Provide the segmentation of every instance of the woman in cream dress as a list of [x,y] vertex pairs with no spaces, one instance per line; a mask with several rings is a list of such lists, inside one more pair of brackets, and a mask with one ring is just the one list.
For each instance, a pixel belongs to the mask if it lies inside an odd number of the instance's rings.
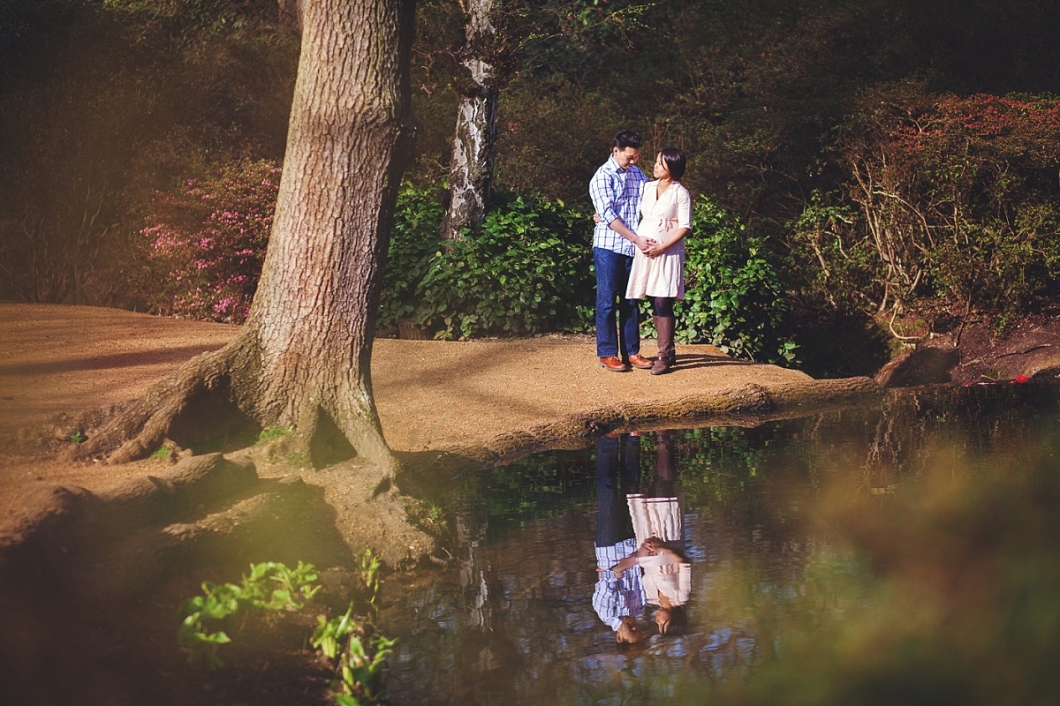
[[659,152],[652,171],[656,179],[643,185],[640,204],[641,219],[636,233],[650,242],[635,254],[626,294],[627,299],[651,298],[658,341],[659,353],[651,371],[652,375],[666,373],[676,362],[674,343],[674,301],[684,298],[684,239],[691,227],[691,200],[689,192],[678,180],[684,175],[686,160],[682,151],[675,147],[667,147]]
[[677,487],[677,472],[674,461],[673,432],[660,430],[657,434],[657,444],[654,480],[645,493],[627,493],[626,498],[636,544],[638,548],[635,552],[621,559],[611,567],[612,574],[622,580],[625,569],[639,567],[628,580],[639,578],[645,603],[658,607],[653,616],[661,634],[668,634],[673,626],[679,628],[685,621],[684,607],[691,595],[691,564],[679,553],[684,543],[682,499]]

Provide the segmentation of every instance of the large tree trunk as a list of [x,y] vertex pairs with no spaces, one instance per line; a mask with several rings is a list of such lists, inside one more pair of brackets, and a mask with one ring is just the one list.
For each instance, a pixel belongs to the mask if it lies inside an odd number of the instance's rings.
[[459,240],[465,227],[476,233],[481,227],[486,212],[493,171],[493,153],[496,136],[496,116],[498,100],[496,30],[491,21],[491,15],[501,0],[467,0],[466,38],[461,58],[462,71],[456,83],[461,98],[454,136],[449,181],[450,203],[443,225],[443,235],[450,240]]
[[236,339],[225,349],[189,362],[173,376],[156,385],[144,398],[82,446],[84,456],[110,453],[111,460],[124,461],[151,453],[167,437],[211,416],[203,411],[221,406],[259,426],[274,424],[295,427],[311,454],[320,438],[342,436],[362,456],[394,473],[397,464],[383,438],[372,395],[370,363],[376,306],[400,177],[411,152],[412,135],[408,75],[414,0],[307,0],[303,20],[302,48],[283,173],[267,256],[249,319]]

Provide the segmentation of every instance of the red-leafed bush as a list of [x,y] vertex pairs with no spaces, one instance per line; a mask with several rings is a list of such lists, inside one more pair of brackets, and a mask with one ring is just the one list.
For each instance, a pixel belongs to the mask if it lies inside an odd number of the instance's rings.
[[815,287],[838,304],[840,298],[876,313],[920,311],[943,308],[1011,313],[1031,305],[1037,297],[1055,293],[1060,269],[1060,102],[1052,96],[931,95],[914,86],[905,85],[864,95],[855,114],[843,125],[832,148],[833,161],[847,174],[844,190],[813,201],[795,227],[795,243],[801,247]]
[[280,168],[267,161],[245,161],[224,167],[206,178],[185,180],[176,190],[156,193],[148,226],[140,232],[148,241],[150,268],[154,275],[150,300],[159,313],[231,323],[242,323],[248,315],[266,251],[280,178]]

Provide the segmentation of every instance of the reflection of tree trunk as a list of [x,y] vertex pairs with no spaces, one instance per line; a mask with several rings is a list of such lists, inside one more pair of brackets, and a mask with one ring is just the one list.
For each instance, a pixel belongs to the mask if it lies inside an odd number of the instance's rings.
[[459,579],[463,597],[467,622],[470,627],[485,631],[492,631],[492,614],[489,602],[489,587],[486,578],[490,569],[480,556],[479,545],[484,541],[486,532],[486,523],[475,517],[473,512],[465,510],[456,513],[456,536],[459,553]]
[[443,236],[451,241],[462,238],[461,230],[467,228],[474,232],[480,229],[485,216],[492,177],[498,95],[495,44],[496,30],[489,19],[498,0],[468,0],[465,44],[461,53],[461,71],[456,84],[461,97],[454,136],[449,178],[450,202],[443,226]]
[[220,351],[193,360],[154,387],[129,410],[82,446],[82,455],[110,454],[114,460],[131,460],[152,453],[174,426],[193,424],[204,406],[226,405],[256,424],[297,427],[306,452],[312,453],[322,438],[352,445],[356,451],[392,474],[397,466],[383,438],[373,400],[369,366],[381,274],[401,174],[411,151],[408,73],[414,5],[412,0],[320,0],[305,7],[302,47],[283,173],[267,256],[250,316],[236,340]]

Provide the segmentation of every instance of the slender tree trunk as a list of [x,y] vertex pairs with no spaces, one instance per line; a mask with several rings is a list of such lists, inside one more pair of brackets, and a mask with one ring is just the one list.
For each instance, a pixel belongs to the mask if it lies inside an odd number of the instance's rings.
[[283,173],[267,256],[249,319],[236,339],[222,351],[193,361],[155,387],[135,407],[84,445],[87,455],[116,449],[111,458],[121,461],[151,453],[174,426],[186,425],[209,398],[221,398],[261,427],[272,424],[296,427],[308,453],[319,438],[337,432],[362,456],[390,471],[391,478],[398,467],[384,440],[374,404],[370,373],[372,339],[378,296],[400,178],[411,153],[412,134],[408,72],[414,14],[414,0],[307,0],[303,17],[302,47]]
[[486,212],[493,171],[493,153],[496,136],[496,118],[498,94],[495,38],[496,30],[491,21],[491,15],[502,0],[467,0],[466,38],[461,61],[462,70],[457,83],[461,98],[454,135],[449,181],[450,203],[443,225],[443,235],[450,240],[459,240],[464,227],[476,232],[481,228]]

